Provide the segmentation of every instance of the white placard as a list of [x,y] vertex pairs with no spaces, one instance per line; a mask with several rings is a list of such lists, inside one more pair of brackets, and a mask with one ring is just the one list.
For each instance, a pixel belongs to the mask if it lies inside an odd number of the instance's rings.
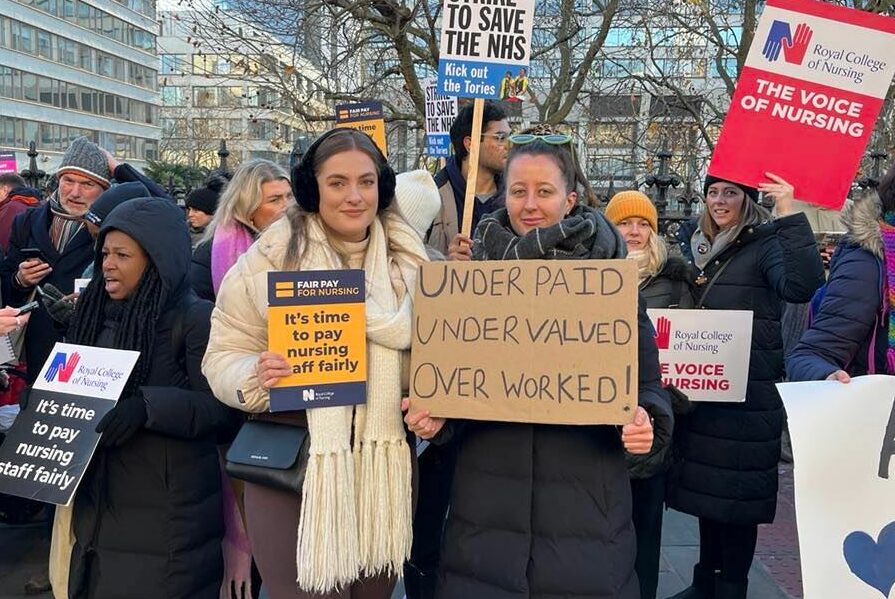
[[648,313],[656,330],[656,340],[659,351],[660,368],[664,385],[673,385],[693,401],[736,402],[745,401],[749,367],[753,315],[751,311],[731,310],[704,310],[648,309]]
[[786,408],[795,466],[795,499],[804,595],[805,599],[875,599],[895,597],[895,479],[895,464],[891,459],[895,446],[895,377],[876,375],[855,378],[848,385],[832,381],[777,384]]
[[450,155],[450,129],[458,113],[458,102],[456,96],[445,96],[438,93],[437,89],[438,81],[434,77],[421,80],[425,94],[425,119],[427,138],[427,155],[432,156],[441,156],[446,157]]
[[61,393],[104,399],[117,400],[124,388],[129,376],[139,357],[139,352],[60,343],[56,343],[34,384],[34,388]]
[[501,96],[501,80],[506,76],[527,79],[526,70],[529,64],[535,4],[534,0],[505,0],[499,3],[476,3],[463,0],[444,0],[442,12],[442,25],[438,74],[440,94],[466,97],[497,98]]
[[81,293],[87,286],[91,280],[90,278],[78,278],[74,280],[74,284],[73,289],[74,293]]

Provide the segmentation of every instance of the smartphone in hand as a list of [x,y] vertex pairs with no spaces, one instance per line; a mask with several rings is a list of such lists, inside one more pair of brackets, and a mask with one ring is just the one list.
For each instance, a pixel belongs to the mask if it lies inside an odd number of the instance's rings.
[[42,251],[38,248],[22,248],[20,252],[24,260],[37,259],[43,262],[47,263],[48,261]]

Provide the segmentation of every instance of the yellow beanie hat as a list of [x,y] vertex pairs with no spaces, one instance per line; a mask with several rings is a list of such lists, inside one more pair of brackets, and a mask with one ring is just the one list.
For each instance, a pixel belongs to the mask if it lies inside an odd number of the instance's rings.
[[630,217],[639,217],[648,221],[653,231],[657,233],[658,225],[658,216],[656,208],[650,199],[640,191],[632,190],[626,190],[615,194],[606,207],[605,212],[606,216],[614,225]]

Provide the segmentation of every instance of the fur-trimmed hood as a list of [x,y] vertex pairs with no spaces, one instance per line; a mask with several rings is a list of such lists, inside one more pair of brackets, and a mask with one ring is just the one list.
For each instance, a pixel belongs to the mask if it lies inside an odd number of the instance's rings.
[[848,240],[873,254],[879,258],[883,258],[883,245],[881,237],[879,224],[882,217],[882,209],[880,197],[875,189],[870,189],[854,200],[849,200],[843,209],[841,215],[841,219],[846,229]]

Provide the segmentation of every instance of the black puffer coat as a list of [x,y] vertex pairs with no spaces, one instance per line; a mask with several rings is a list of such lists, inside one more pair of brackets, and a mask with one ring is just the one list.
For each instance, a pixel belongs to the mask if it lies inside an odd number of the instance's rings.
[[[693,289],[693,268],[682,259],[671,255],[666,261],[661,272],[643,281],[640,286],[640,296],[647,308],[663,308],[690,309],[694,308]],[[632,479],[644,479],[666,471],[669,465],[671,445],[670,440],[671,431],[662,431],[656,430],[655,435],[662,440],[667,438],[668,442],[654,443],[654,448],[649,454],[643,455],[626,454],[629,474]]]
[[[783,378],[783,354],[780,323],[783,302],[806,303],[823,281],[823,268],[811,228],[804,214],[795,214],[761,225],[746,227],[735,241],[707,265],[703,274],[708,282],[730,260],[704,298],[703,308],[717,310],[751,310],[754,314],[746,401],[742,403],[698,403],[691,414],[679,418],[676,424],[676,447],[680,453],[673,466],[667,503],[679,511],[726,523],[751,524],[772,522],[775,515],[778,480],[777,471],[784,412],[775,384]],[[681,247],[690,259],[689,241],[683,238]],[[693,227],[682,227],[682,231],[692,232]],[[697,300],[702,292],[697,288]]]
[[[557,598],[633,599],[640,596],[634,568],[636,545],[631,516],[631,491],[619,429],[614,426],[570,426],[448,421],[435,441],[439,443],[456,442],[458,451],[450,508],[444,538],[436,598],[443,599],[553,599]],[[673,419],[668,398],[661,386],[653,328],[641,303],[638,318],[639,352],[638,402],[657,418]],[[624,242],[600,214],[598,238],[605,239],[607,250],[603,257],[623,257]]]
[[[155,340],[149,375],[140,389],[146,404],[148,418],[145,428],[118,448],[99,448],[75,497],[73,519],[76,542],[72,556],[68,595],[77,599],[218,599],[223,571],[221,548],[223,525],[220,469],[216,443],[231,436],[239,419],[213,396],[200,367],[208,340],[212,305],[195,297],[188,285],[190,252],[189,237],[180,210],[167,200],[129,201],[114,210],[104,222],[102,230],[121,229],[140,243],[159,271],[171,297],[157,324]],[[109,320],[99,340],[114,338]],[[168,222],[177,216],[180,222]]]

